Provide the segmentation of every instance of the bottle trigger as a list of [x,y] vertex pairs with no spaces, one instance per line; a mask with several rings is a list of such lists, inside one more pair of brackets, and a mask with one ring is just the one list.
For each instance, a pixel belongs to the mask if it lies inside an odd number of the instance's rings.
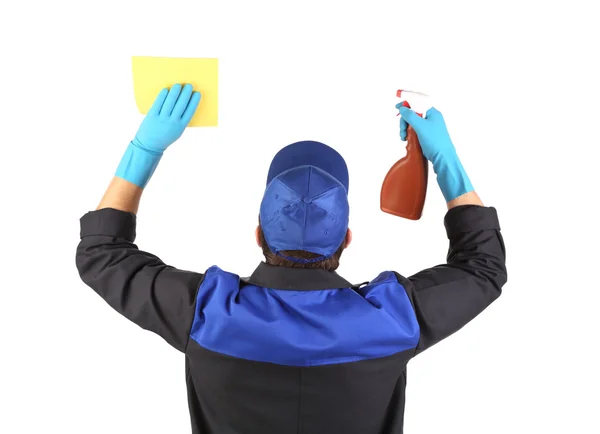
[[[405,100],[406,101],[402,101],[402,105],[405,107],[410,108],[410,104]],[[398,116],[400,115],[400,111],[397,115]],[[401,92],[399,91],[398,91],[399,93]]]

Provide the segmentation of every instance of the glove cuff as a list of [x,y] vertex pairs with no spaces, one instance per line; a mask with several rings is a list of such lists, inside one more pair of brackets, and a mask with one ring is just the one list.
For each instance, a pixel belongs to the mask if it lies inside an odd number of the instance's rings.
[[444,158],[432,165],[437,176],[437,180],[446,202],[448,202],[466,193],[473,191],[474,189],[469,178],[464,169],[457,155],[455,155],[450,158]]
[[150,151],[140,147],[132,141],[128,146],[124,154],[116,171],[115,176],[119,177],[144,189],[153,174],[163,154]]

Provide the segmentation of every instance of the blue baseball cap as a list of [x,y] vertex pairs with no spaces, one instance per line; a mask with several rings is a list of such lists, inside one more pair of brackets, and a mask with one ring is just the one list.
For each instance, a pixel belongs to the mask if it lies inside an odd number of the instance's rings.
[[[301,141],[289,145],[280,150],[272,160],[267,177],[267,183],[260,209],[260,223],[266,243],[274,253],[296,262],[313,262],[325,259],[333,255],[344,241],[349,224],[349,205],[348,198],[349,176],[347,166],[342,156],[332,148],[322,143],[314,141]],[[288,250],[302,250],[321,255],[311,260],[284,256],[281,252]]]

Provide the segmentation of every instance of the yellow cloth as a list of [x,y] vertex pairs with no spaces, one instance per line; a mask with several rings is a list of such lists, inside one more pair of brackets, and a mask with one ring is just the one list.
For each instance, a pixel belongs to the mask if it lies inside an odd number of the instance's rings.
[[163,88],[169,88],[174,84],[179,83],[183,85],[187,83],[191,84],[193,88],[201,94],[201,99],[194,116],[188,126],[192,127],[205,126],[218,126],[218,58],[172,58],[137,56],[132,56],[132,65],[135,100],[140,113],[146,114],[151,107],[156,97]]

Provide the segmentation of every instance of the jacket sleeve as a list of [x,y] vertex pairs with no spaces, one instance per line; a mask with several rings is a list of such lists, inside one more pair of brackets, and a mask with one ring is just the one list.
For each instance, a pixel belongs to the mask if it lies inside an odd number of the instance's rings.
[[136,234],[136,215],[114,209],[107,208],[86,213],[80,220],[81,238],[76,253],[76,265],[81,279],[108,303],[115,310],[142,328],[156,333],[178,350],[185,351],[194,314],[195,297],[203,276],[199,273],[180,270],[165,264],[156,256],[138,249],[134,242]]
[[453,208],[446,214],[444,221],[449,242],[449,250],[447,256],[447,263],[423,270],[408,278],[396,274],[399,281],[405,288],[413,305],[420,328],[420,338],[415,354],[418,354],[456,332],[477,316],[501,295],[502,289],[507,280],[507,273],[505,261],[505,249],[496,209],[492,207],[466,205]]

